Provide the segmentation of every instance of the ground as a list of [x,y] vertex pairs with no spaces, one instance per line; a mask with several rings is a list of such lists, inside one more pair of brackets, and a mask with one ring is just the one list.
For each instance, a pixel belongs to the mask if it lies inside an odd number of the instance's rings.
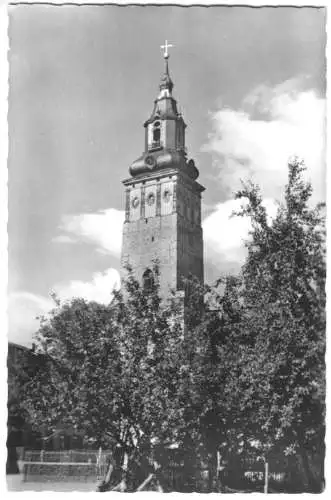
[[8,491],[55,491],[59,492],[72,491],[84,491],[89,492],[96,491],[96,482],[90,482],[86,481],[78,482],[61,482],[57,481],[53,482],[24,482],[22,474],[13,474],[11,475],[7,475],[7,487]]

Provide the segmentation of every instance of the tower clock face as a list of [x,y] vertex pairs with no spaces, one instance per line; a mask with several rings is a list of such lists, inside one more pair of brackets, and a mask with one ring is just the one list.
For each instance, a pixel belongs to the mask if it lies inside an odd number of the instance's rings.
[[150,206],[154,204],[155,200],[155,196],[154,193],[150,193],[147,198],[147,202],[149,206],[150,204]]
[[137,208],[139,205],[139,199],[137,196],[133,198],[132,201],[132,206],[133,208]]
[[163,198],[166,203],[170,201],[171,196],[171,192],[169,190],[165,190],[163,194]]
[[153,156],[149,155],[145,158],[145,160],[146,166],[147,164],[149,168],[153,168],[155,165],[155,158]]

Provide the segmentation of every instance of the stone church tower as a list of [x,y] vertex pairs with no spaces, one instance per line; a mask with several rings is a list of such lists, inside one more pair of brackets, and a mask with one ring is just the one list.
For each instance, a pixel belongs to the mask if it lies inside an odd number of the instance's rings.
[[122,257],[122,271],[130,264],[137,279],[143,286],[148,287],[152,279],[153,261],[157,260],[159,264],[160,293],[163,298],[168,297],[170,288],[178,291],[183,289],[182,279],[193,274],[203,283],[203,237],[201,223],[201,194],[205,188],[197,182],[199,172],[192,159],[188,160],[185,145],[185,133],[186,125],[182,116],[178,111],[176,101],[172,95],[174,85],[171,79],[168,66],[168,45],[166,41],[164,54],[165,68],[159,87],[159,94],[155,100],[152,114],[144,124],[145,132],[145,145],[143,154],[129,167],[131,177],[123,181],[126,190],[125,217],[123,232]]

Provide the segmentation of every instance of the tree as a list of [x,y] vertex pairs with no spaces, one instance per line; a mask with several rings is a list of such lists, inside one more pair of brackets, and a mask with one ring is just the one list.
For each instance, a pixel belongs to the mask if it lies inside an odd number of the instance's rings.
[[277,215],[270,223],[258,187],[250,183],[237,193],[237,198],[246,199],[247,203],[239,215],[249,216],[252,224],[250,239],[247,243],[248,256],[242,270],[242,280],[238,290],[241,306],[240,327],[229,333],[229,352],[226,358],[229,363],[229,376],[224,387],[228,403],[229,412],[233,410],[238,417],[239,426],[246,439],[259,444],[259,452],[268,460],[271,455],[281,452],[288,455],[293,454],[301,458],[308,489],[312,491],[321,490],[323,479],[322,465],[316,480],[310,466],[313,459],[319,456],[318,461],[323,464],[325,400],[325,256],[323,207],[309,208],[309,201],[312,191],[311,185],[303,181],[304,164],[295,159],[289,166],[289,178],[283,203],[279,204]]
[[[192,322],[198,323],[197,306],[189,317],[190,328],[184,333],[181,320],[182,304],[176,295],[170,297],[168,303],[162,303],[159,296],[158,270],[156,265],[154,271],[155,278],[146,292],[130,273],[122,291],[116,293],[111,304],[106,306],[78,299],[63,304],[56,298],[56,307],[42,322],[35,339],[37,352],[41,354],[45,362],[42,370],[34,377],[25,382],[24,390],[25,394],[24,405],[36,427],[47,424],[49,431],[55,429],[59,422],[72,427],[94,441],[96,447],[118,447],[122,450],[119,457],[121,467],[118,488],[133,491],[150,473],[157,474],[157,462],[168,445],[175,443],[188,449],[197,435],[197,421],[201,413],[202,401],[207,400],[208,395],[201,384],[202,364],[197,358],[205,355],[202,346],[203,336],[194,338]],[[193,474],[194,463],[190,465],[187,477]],[[186,453],[186,466],[189,456],[194,457],[194,453]],[[197,295],[196,304],[201,304],[201,297]],[[194,285],[191,290],[194,297]]]
[[[303,164],[295,161],[289,165],[289,182],[275,218],[269,222],[258,187],[248,183],[236,196],[248,200],[240,215],[251,217],[252,229],[247,245],[248,256],[240,274],[219,279],[215,287],[204,287],[190,278],[186,284],[185,327],[182,322],[183,299],[174,293],[165,304],[159,297],[158,269],[156,264],[147,289],[143,289],[130,272],[120,292],[116,292],[113,301],[107,306],[79,299],[63,304],[56,298],[56,307],[42,322],[36,337],[37,351],[45,361],[36,374],[24,380],[24,405],[36,427],[46,423],[50,431],[60,422],[70,426],[95,441],[95,445],[118,450],[118,461],[111,465],[117,474],[108,474],[107,481],[119,489],[133,491],[153,476],[161,489],[167,489],[167,480],[162,470],[168,445],[177,444],[184,452],[185,471],[182,489],[189,492],[196,488],[196,473],[205,461],[210,471],[209,492],[213,489],[216,454],[220,449],[229,458],[247,454],[270,461],[275,456],[300,456],[307,481],[306,488],[313,492],[321,489],[324,437],[325,266],[324,223],[320,207],[309,208],[311,187],[302,180]],[[319,464],[319,477],[312,473],[312,463]],[[209,296],[203,305],[202,296]]]
[[44,361],[42,369],[24,384],[25,396],[24,403],[36,427],[45,426],[50,432],[54,431],[59,422],[83,432],[87,438],[93,438],[98,446],[105,446],[110,441],[102,430],[109,427],[109,413],[108,399],[112,391],[109,385],[109,381],[118,368],[118,353],[112,339],[110,325],[111,311],[108,307],[93,302],[89,303],[82,299],[76,299],[62,304],[56,298],[56,306],[47,317],[41,318],[41,326],[35,337],[36,351]]

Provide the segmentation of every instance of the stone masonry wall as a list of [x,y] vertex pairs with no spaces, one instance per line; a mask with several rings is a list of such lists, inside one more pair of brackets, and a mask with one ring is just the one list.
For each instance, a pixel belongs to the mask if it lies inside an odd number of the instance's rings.
[[160,292],[163,297],[168,296],[170,288],[176,288],[177,284],[177,214],[169,214],[171,215],[153,217],[130,222],[124,224],[123,235],[122,268],[127,264],[131,266],[138,281],[142,282],[142,275],[147,268],[153,269],[153,261],[158,260],[160,273]]

